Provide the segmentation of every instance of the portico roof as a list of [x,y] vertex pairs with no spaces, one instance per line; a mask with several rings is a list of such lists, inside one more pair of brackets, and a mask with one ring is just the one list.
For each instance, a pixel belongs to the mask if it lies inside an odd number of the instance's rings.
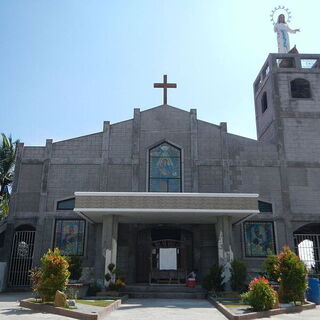
[[84,218],[94,223],[102,223],[103,216],[110,215],[119,216],[119,223],[196,223],[200,224],[207,223],[215,223],[220,216],[228,216],[232,218],[232,223],[238,223],[258,213],[258,194],[228,193],[168,193],[146,192],[75,192],[75,211]]

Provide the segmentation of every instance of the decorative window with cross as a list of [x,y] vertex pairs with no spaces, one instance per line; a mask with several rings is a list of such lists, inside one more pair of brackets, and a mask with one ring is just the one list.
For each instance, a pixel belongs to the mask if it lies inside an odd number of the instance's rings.
[[181,150],[178,148],[166,142],[165,142],[149,150],[149,184],[148,188],[150,192],[182,192],[181,166]]

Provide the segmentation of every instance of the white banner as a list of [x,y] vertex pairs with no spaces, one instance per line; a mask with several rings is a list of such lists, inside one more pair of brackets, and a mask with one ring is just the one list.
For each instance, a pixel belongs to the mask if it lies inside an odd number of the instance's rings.
[[160,253],[160,264],[159,269],[162,270],[177,270],[177,249],[175,248],[160,248],[159,255]]

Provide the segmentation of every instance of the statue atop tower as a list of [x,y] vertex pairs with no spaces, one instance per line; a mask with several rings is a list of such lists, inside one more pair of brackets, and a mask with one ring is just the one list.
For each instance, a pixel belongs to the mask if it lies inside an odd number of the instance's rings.
[[[270,16],[274,26],[274,30],[277,34],[278,52],[279,53],[287,53],[290,51],[290,47],[289,34],[287,33],[295,33],[300,31],[300,29],[291,29],[288,25],[287,23],[289,23],[291,18],[291,13],[288,9],[283,6],[278,6],[273,9]],[[277,21],[274,19],[277,14]]]

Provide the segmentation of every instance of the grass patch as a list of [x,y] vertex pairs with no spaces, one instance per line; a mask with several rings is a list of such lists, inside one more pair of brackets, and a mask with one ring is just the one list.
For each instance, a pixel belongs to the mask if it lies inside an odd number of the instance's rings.
[[53,307],[54,303],[53,301],[42,302],[42,299],[38,298],[39,299],[35,298],[31,298],[27,300],[30,301],[28,302],[43,304],[48,305],[52,305]]
[[88,305],[93,306],[101,307],[105,307],[109,305],[115,301],[113,300],[89,300],[77,299],[76,302],[79,303]]
[[250,305],[242,304],[238,303],[240,304],[225,303],[221,303],[224,305],[229,308],[243,308],[241,307],[246,308],[251,308],[251,306]]

